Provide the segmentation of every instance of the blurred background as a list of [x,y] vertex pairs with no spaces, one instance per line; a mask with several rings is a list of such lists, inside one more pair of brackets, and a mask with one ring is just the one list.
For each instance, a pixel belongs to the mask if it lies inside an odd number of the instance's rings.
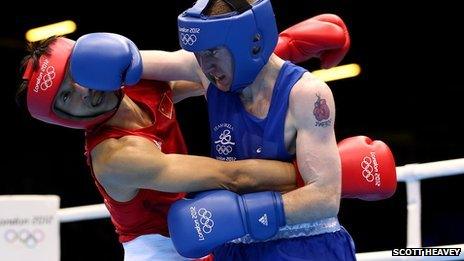
[[[338,140],[357,135],[365,135],[385,141],[393,150],[398,165],[444,160],[464,157],[462,93],[462,23],[457,2],[449,1],[411,3],[409,7],[402,1],[347,1],[281,1],[273,0],[279,31],[303,20],[322,13],[333,13],[342,17],[349,29],[352,41],[351,49],[341,64],[358,63],[362,70],[360,76],[328,83],[334,94],[337,109],[336,132]],[[190,0],[151,2],[134,1],[118,6],[97,7],[84,3],[63,4],[53,15],[49,6],[32,5],[27,7],[6,8],[0,18],[0,34],[1,74],[3,89],[1,97],[3,151],[0,181],[0,194],[55,194],[61,196],[61,208],[101,203],[102,199],[94,185],[83,154],[83,132],[48,125],[32,119],[14,104],[14,94],[20,80],[19,67],[22,58],[25,54],[25,32],[31,28],[71,19],[78,25],[76,31],[68,36],[73,39],[87,33],[104,31],[121,34],[131,39],[142,49],[178,50],[176,16],[194,3]],[[406,200],[404,183],[400,183],[396,194],[390,199],[377,202],[365,202],[357,200],[343,200],[339,216],[342,223],[353,236],[358,252],[385,250],[406,246]],[[462,188],[464,179],[463,175],[422,181],[422,237],[424,246],[464,243],[464,213]],[[62,260],[122,260],[123,253],[109,219],[61,224]],[[183,101],[175,106],[191,154],[209,155],[208,124],[205,102],[202,97]],[[300,64],[310,71],[320,69],[318,60]]]

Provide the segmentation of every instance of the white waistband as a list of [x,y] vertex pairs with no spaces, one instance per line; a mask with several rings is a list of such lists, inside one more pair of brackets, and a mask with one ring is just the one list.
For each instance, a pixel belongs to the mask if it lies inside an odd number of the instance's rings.
[[230,241],[233,243],[245,243],[245,244],[258,242],[262,242],[280,239],[285,238],[292,238],[306,236],[312,236],[325,233],[335,232],[340,230],[340,225],[337,217],[333,217],[312,222],[293,225],[288,225],[280,228],[276,235],[269,239],[262,241],[254,240],[249,235]]
[[190,260],[192,259],[185,258],[178,254],[173,245],[171,239],[158,234],[146,234],[148,235],[143,235],[123,244],[125,254],[124,261],[157,261],[172,260],[179,261]]

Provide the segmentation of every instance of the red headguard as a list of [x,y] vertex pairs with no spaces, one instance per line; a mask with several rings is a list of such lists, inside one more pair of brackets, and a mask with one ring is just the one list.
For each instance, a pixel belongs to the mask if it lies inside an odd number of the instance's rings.
[[65,38],[58,38],[49,45],[49,52],[42,55],[39,60],[39,66],[34,69],[33,63],[30,59],[22,79],[28,80],[27,103],[28,109],[31,115],[35,118],[48,123],[78,129],[89,129],[96,125],[105,121],[115,114],[117,107],[115,109],[92,118],[86,119],[69,119],[63,118],[57,115],[54,110],[54,102],[57,93],[66,76],[68,60],[69,60],[75,41]]

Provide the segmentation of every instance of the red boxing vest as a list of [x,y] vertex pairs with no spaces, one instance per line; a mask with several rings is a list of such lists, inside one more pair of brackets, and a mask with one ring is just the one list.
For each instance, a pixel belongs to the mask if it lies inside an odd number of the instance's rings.
[[[104,140],[111,138],[120,138],[128,135],[132,135],[144,137],[152,141],[160,148],[163,153],[168,153],[187,154],[186,146],[177,121],[170,87],[165,82],[151,81],[140,81],[137,85],[129,87],[123,89],[124,93],[135,102],[143,109],[150,113],[154,122],[151,126],[135,130],[126,130],[114,127],[104,125],[86,133],[86,154],[89,164],[92,168],[90,153],[94,147]],[[122,243],[127,242],[139,236],[147,234],[160,234],[164,236],[168,236],[167,220],[166,220],[168,209],[173,202],[184,197],[185,193],[168,193],[145,189],[140,189],[137,195],[131,200],[127,202],[119,202],[112,199],[106,192],[96,179],[92,169],[92,176],[93,176],[97,187],[104,199],[105,204],[111,215],[111,219],[119,236],[119,241]]]

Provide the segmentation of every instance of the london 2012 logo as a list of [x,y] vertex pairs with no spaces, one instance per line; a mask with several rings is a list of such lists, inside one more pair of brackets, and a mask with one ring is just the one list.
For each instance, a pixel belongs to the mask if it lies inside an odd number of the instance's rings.
[[195,44],[197,42],[199,33],[200,33],[200,28],[191,28],[179,27],[179,36],[181,43],[185,46],[191,46]]
[[201,208],[197,210],[195,206],[191,206],[190,208],[190,212],[192,219],[194,223],[194,228],[196,231],[198,235],[198,240],[201,241],[205,240],[206,235],[212,232],[215,224],[213,219],[213,215],[211,211],[210,211],[205,208]]
[[220,155],[224,155],[226,156],[230,153],[231,153],[233,149],[232,146],[236,144],[235,143],[231,141],[232,137],[230,133],[230,130],[224,130],[220,135],[218,140],[215,141],[216,147],[216,149]]
[[34,92],[38,93],[40,91],[38,90],[45,91],[48,89],[53,86],[53,80],[54,80],[56,76],[56,72],[54,66],[50,65],[49,59],[45,59],[42,65],[41,64],[40,72],[36,79],[36,82],[34,88],[33,87]]
[[234,128],[231,124],[227,123],[221,123],[213,128],[214,134],[217,138],[214,141],[214,146],[216,157],[217,159],[227,161],[233,161],[236,159],[233,155],[233,152],[235,144],[233,136],[233,132]]
[[180,38],[183,44],[186,45],[190,45],[190,46],[194,44],[197,40],[197,36],[193,34],[189,34],[181,33]]

